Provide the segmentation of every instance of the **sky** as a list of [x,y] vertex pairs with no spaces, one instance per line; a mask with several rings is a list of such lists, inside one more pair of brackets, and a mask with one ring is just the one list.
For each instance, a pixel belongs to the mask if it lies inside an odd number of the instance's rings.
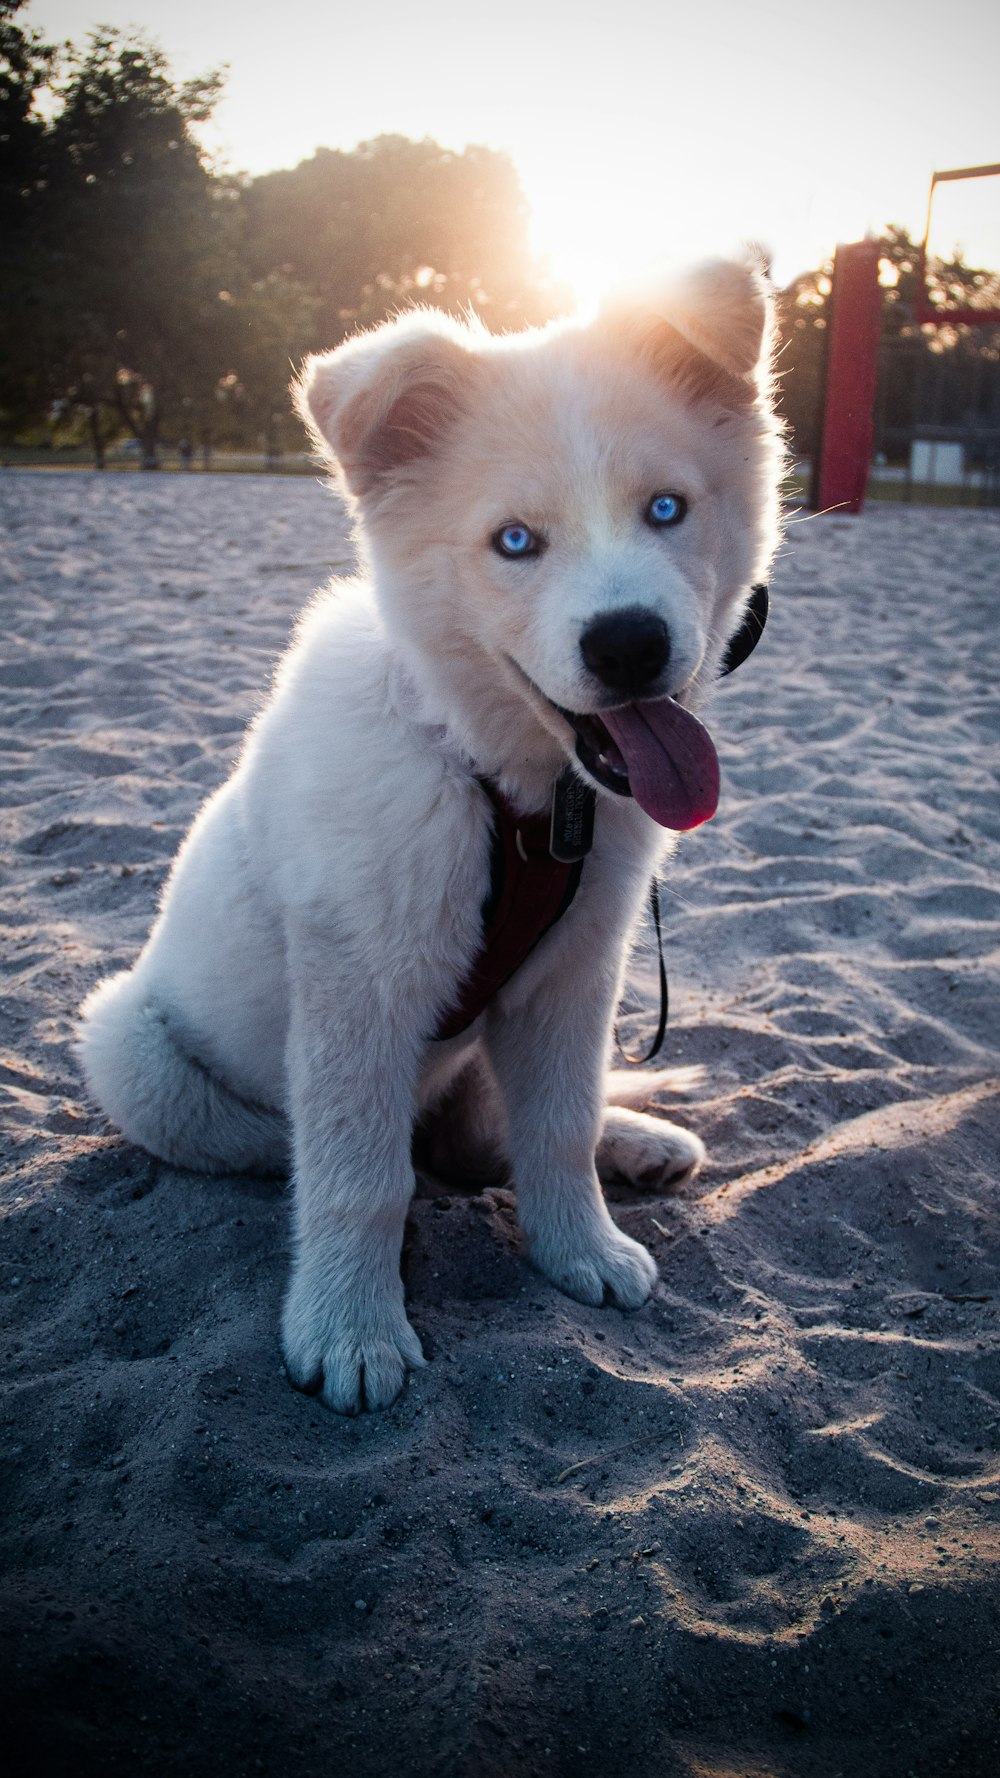
[[[507,150],[517,167],[532,211],[534,242],[586,300],[608,282],[730,250],[749,239],[765,246],[780,284],[821,262],[837,244],[897,220],[921,238],[931,170],[1000,162],[1000,7],[995,0],[825,0],[491,0],[286,0],[267,10],[255,0],[32,0],[24,15],[51,39],[83,40],[96,23],[139,27],[160,42],[179,78],[226,66],[226,89],[204,139],[221,166],[254,174],[299,163],[321,145],[346,148],[384,132],[431,138],[454,150],[472,142]],[[935,245],[962,244],[969,259],[1000,268],[1000,180],[943,189],[935,208]]]

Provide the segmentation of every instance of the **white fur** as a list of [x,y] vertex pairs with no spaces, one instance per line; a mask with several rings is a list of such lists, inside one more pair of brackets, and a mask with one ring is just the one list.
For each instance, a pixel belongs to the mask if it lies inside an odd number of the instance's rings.
[[[411,1142],[419,1115],[472,1098],[479,1140],[506,1150],[533,1263],[584,1302],[639,1307],[656,1279],[652,1258],[609,1217],[596,1168],[657,1186],[701,1163],[698,1138],[633,1109],[605,1109],[612,1024],[627,945],[650,876],[670,840],[633,802],[600,793],[594,848],[573,906],[469,1032],[442,1044],[432,1040],[478,949],[492,814],[478,778],[490,774],[525,814],[545,807],[575,740],[552,703],[587,712],[602,701],[580,658],[579,634],[596,613],[641,602],[670,626],[670,693],[695,707],[712,681],[751,584],[765,572],[776,541],[780,446],[768,403],[766,293],[747,266],[704,270],[671,300],[614,307],[595,321],[497,341],[429,313],[411,314],[308,364],[297,397],[311,430],[356,502],[366,577],[334,586],[307,610],[232,777],[204,806],[179,852],[151,937],[133,969],[100,984],[83,1008],[79,1049],[91,1091],[122,1131],[168,1161],[208,1170],[293,1167],[295,1255],[282,1328],[290,1378],[342,1412],[389,1403],[423,1355],[405,1312],[398,1257],[413,1180]],[[546,533],[549,548],[537,559],[511,563],[490,547],[492,534],[514,517]],[[668,539],[642,522],[645,502],[664,487],[685,493],[690,512]]]

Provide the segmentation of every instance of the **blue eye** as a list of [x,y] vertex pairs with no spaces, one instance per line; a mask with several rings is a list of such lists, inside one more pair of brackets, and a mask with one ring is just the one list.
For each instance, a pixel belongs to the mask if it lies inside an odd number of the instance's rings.
[[647,507],[645,516],[648,523],[655,528],[673,526],[680,523],[687,511],[687,502],[681,494],[665,492],[652,497]]
[[493,548],[499,553],[509,558],[522,558],[539,554],[540,544],[539,539],[530,528],[518,521],[512,521],[496,532],[491,540]]

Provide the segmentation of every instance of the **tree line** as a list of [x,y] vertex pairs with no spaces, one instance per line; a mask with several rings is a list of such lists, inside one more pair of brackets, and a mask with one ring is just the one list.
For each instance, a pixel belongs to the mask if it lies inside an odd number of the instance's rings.
[[[297,167],[252,178],[212,169],[196,138],[221,92],[218,73],[179,83],[162,52],[139,34],[98,30],[80,47],[52,45],[24,19],[24,0],[0,0],[0,331],[0,436],[8,442],[89,442],[99,466],[111,441],[131,435],[146,467],[155,467],[166,441],[188,452],[217,445],[278,453],[302,446],[286,390],[301,357],[414,301],[477,314],[496,331],[542,322],[570,308],[570,297],[530,250],[527,203],[509,157],[482,146],[451,153],[435,143],[386,134],[349,152],[321,148]],[[797,279],[780,297],[782,396],[797,450],[814,447],[829,304],[828,266]],[[885,239],[885,327],[924,352],[932,346],[910,321],[917,249],[898,228]],[[987,330],[938,330],[954,365],[988,349]],[[984,275],[958,263],[934,269],[942,288],[983,289]]]
[[414,300],[478,312],[491,327],[515,327],[547,318],[567,304],[528,250],[528,210],[514,169],[506,155],[478,146],[453,154],[433,143],[385,135],[348,153],[322,148],[298,167],[253,179],[212,171],[196,139],[196,126],[208,120],[222,84],[217,74],[180,84],[160,50],[139,35],[96,31],[83,48],[58,50],[23,21],[23,0],[0,0],[0,330],[0,428],[9,440],[48,433],[88,436],[99,460],[110,438],[131,433],[151,466],[162,439],[273,448],[300,437],[289,411],[288,383],[300,358]]

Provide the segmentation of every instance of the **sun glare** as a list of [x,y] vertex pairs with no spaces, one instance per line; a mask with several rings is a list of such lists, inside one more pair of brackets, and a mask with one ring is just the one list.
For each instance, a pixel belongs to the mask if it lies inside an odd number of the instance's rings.
[[694,144],[684,173],[670,171],[671,157],[648,119],[612,136],[593,137],[589,147],[577,130],[554,151],[551,142],[520,143],[514,155],[532,209],[532,242],[555,278],[570,284],[579,306],[591,309],[610,286],[647,281],[656,274],[703,259],[738,254],[750,243],[761,250],[779,284],[824,260],[840,239],[859,239],[872,224],[867,194],[845,181],[836,187],[787,177],[764,181],[724,144]]
[[686,194],[684,204],[665,204],[654,183],[637,172],[643,163],[619,152],[609,166],[606,143],[600,163],[588,165],[576,156],[571,172],[549,153],[536,156],[522,153],[517,157],[532,214],[532,242],[557,280],[568,283],[581,310],[593,309],[607,291],[625,283],[646,282],[669,271],[671,266],[739,249],[740,237],[719,229],[717,216],[700,204],[694,191]]

